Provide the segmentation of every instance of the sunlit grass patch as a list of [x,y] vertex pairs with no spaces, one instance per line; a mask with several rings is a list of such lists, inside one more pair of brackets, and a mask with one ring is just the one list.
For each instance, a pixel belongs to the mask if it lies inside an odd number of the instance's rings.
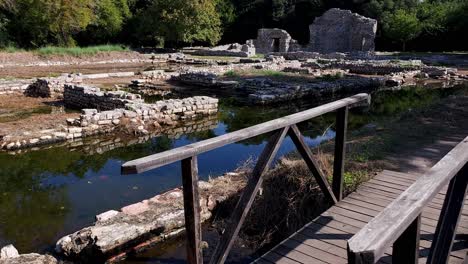
[[94,55],[100,52],[123,51],[129,51],[128,47],[120,45],[97,45],[99,46],[79,47],[65,47],[49,46],[38,49],[34,51],[40,55],[46,56],[51,55],[69,55],[78,57],[85,55]]

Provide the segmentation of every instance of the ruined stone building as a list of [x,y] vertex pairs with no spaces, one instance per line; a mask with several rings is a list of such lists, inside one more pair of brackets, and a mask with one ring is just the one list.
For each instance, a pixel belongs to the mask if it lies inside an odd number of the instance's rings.
[[300,47],[297,42],[297,41],[293,39],[287,31],[280,29],[275,28],[271,29],[267,28],[263,28],[258,30],[258,34],[256,39],[248,41],[248,43],[253,43],[255,47],[257,53],[266,54],[272,52],[286,52],[297,51]]
[[354,13],[348,10],[342,10],[337,8],[333,8],[325,12],[321,17],[317,17],[313,23],[309,26],[310,36],[310,41],[308,45],[302,46],[297,43],[290,35],[287,31],[275,28],[263,28],[258,30],[258,34],[256,39],[247,41],[247,44],[254,44],[257,53],[265,54],[273,52],[283,52],[306,51],[324,53],[341,52],[374,51],[375,47],[374,41],[377,28],[377,21]]
[[375,51],[375,46],[374,41],[377,28],[377,21],[354,13],[348,10],[342,10],[337,8],[333,8],[324,13],[321,17],[317,17],[310,26],[310,42],[309,47],[310,51],[323,53],[336,52],[370,51]]

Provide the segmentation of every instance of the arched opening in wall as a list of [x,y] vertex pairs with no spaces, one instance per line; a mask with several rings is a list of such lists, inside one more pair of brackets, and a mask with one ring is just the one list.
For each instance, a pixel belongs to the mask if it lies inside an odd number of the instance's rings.
[[273,38],[273,52],[280,52],[280,38]]

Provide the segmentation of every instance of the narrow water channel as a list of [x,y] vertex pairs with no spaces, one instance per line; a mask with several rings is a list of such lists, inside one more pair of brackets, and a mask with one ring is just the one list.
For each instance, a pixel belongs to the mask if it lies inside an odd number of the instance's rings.
[[[109,150],[93,148],[85,145],[77,147],[63,146],[13,155],[0,151],[0,244],[12,243],[22,252],[43,252],[52,249],[57,239],[93,223],[95,215],[110,209],[116,209],[151,197],[181,184],[180,167],[175,164],[137,175],[120,175],[120,167],[123,162],[217,136],[316,106],[311,100],[268,107],[251,107],[232,104],[228,98],[221,98],[220,110],[217,119],[209,129],[178,136],[158,136],[143,142],[137,142]],[[467,85],[451,88],[432,88],[414,87],[395,91],[387,90],[374,93],[371,107],[367,110],[356,109],[351,112],[349,123],[351,131],[374,122],[390,121],[401,113],[416,108],[429,107],[441,98],[458,94],[467,90]],[[257,156],[265,145],[266,135],[221,148],[199,156],[199,171],[201,179],[207,179],[233,170],[250,158]],[[333,124],[334,116],[329,114],[301,125],[308,145],[315,146],[334,137]],[[182,242],[159,249],[155,249],[126,263],[183,263],[184,253]],[[295,149],[288,138],[281,148],[279,154],[283,155]],[[95,140],[90,138],[89,145]]]

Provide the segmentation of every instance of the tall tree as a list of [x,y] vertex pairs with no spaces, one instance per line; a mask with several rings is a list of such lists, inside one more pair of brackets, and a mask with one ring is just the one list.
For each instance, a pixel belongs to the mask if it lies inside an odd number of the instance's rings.
[[215,0],[199,0],[195,1],[177,0],[165,1],[167,0],[153,0],[153,2],[147,9],[143,11],[139,20],[139,27],[137,27],[137,36],[152,40],[155,42],[166,42],[166,44],[178,45],[182,43],[205,42],[203,43],[214,44],[219,41],[221,34],[221,22],[219,14],[216,11],[216,4]]
[[422,28],[420,22],[415,14],[404,10],[399,9],[394,13],[386,14],[383,25],[384,33],[387,37],[395,41],[401,42],[403,51],[407,50],[406,49],[406,43],[411,40],[417,37],[421,32]]

